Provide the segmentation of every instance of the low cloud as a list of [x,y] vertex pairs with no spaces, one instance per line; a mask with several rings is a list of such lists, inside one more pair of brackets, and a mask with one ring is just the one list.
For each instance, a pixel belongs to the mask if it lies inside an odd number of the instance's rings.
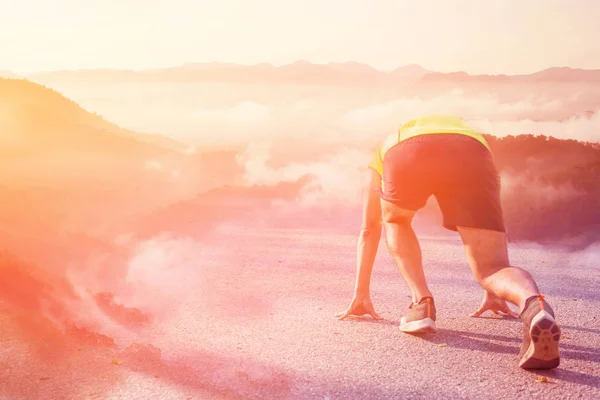
[[200,109],[195,111],[191,114],[192,118],[201,123],[206,123],[211,124],[216,123],[220,123],[228,125],[233,124],[250,124],[266,122],[270,116],[270,108],[264,105],[249,101],[244,101],[231,108],[209,109]]
[[[157,132],[201,146],[228,146],[256,140],[264,141],[298,139],[328,143],[342,141],[350,143],[372,140],[395,130],[398,125],[418,115],[431,113],[456,114],[479,126],[488,133],[501,136],[527,133],[551,135],[555,137],[593,141],[600,141],[600,100],[600,90],[593,85],[572,87],[561,85],[551,85],[538,88],[514,86],[487,90],[483,85],[476,89],[432,89],[339,88],[327,86],[198,84],[186,85],[148,83],[134,86],[118,85],[110,88],[91,84],[82,89],[77,85],[61,87],[63,93],[91,110],[102,114],[105,118],[122,126],[145,132]],[[95,98],[113,96],[114,102],[96,102]]]

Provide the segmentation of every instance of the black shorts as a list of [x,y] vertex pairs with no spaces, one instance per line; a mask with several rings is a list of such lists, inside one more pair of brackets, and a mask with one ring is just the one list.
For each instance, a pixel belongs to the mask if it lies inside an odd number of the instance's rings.
[[413,137],[399,143],[386,152],[383,161],[383,170],[381,198],[404,209],[417,210],[424,207],[431,194],[436,197],[443,216],[443,224],[445,228],[456,231],[458,226],[488,229],[505,232],[505,228],[500,196],[500,179],[491,152],[477,140],[468,136],[459,134],[434,134]]

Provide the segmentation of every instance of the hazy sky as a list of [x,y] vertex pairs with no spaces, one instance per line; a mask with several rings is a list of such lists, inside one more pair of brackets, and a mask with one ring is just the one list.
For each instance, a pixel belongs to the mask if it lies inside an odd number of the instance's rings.
[[178,65],[188,62],[231,62],[248,64],[266,62],[278,65],[304,59],[319,63],[350,60],[368,63],[380,69],[392,69],[401,65],[416,63],[430,69],[444,72],[463,70],[473,73],[512,73],[531,72],[551,66],[567,66],[600,69],[600,0],[264,0],[0,0],[0,69],[21,73],[55,69],[100,68],[118,68],[137,69]]

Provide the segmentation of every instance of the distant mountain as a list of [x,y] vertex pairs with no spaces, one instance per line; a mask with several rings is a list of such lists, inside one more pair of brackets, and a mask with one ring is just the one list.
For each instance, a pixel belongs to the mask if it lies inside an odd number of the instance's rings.
[[449,73],[432,72],[416,64],[405,65],[390,72],[378,70],[368,65],[355,62],[317,64],[302,60],[282,66],[274,66],[270,64],[242,65],[227,63],[190,63],[177,67],[139,71],[106,69],[45,72],[31,75],[27,78],[41,82],[67,80],[71,81],[154,82],[216,82],[231,83],[320,84],[341,86],[380,85],[392,86],[416,84],[420,85],[505,84],[572,83],[600,83],[600,70],[589,70],[560,67],[549,68],[532,74],[512,75],[473,75],[460,71]]
[[[528,76],[534,80],[541,82],[555,82],[559,81],[563,82],[567,81],[572,82],[593,82],[600,83],[600,69],[595,70],[575,69],[567,67],[553,67],[535,73]],[[522,79],[528,75],[521,75],[517,77]]]
[[381,72],[369,65],[355,62],[346,62],[342,63],[332,62],[326,65],[333,69],[344,73],[363,74],[370,74],[375,75]]
[[[233,183],[241,168],[236,161],[237,151],[189,151],[186,145],[166,137],[135,132],[120,127],[85,109],[56,91],[27,80],[0,79],[0,220],[4,222],[0,230],[0,244],[27,247],[33,239],[39,245],[44,237],[66,231],[84,231],[91,236],[102,235],[140,213],[148,213],[157,208],[189,197],[214,187]],[[51,236],[46,251],[39,251],[46,257],[57,244]]]
[[183,82],[205,82],[250,83],[260,82],[269,83],[288,83],[321,84],[344,86],[369,85],[373,84],[392,85],[411,83],[430,71],[415,65],[401,67],[390,73],[378,70],[368,65],[354,62],[320,64],[316,64],[300,60],[291,64],[280,66],[274,66],[269,64],[243,65],[220,63],[190,63],[177,67],[139,71],[102,69],[92,70],[60,71],[46,72],[30,75],[29,79],[41,82],[66,80],[73,81],[85,81],[142,82],[146,81]]
[[565,67],[554,67],[530,74],[512,75],[471,75],[464,72],[443,73],[437,72],[430,73],[423,75],[418,84],[501,84],[526,84],[549,83],[600,83],[600,70],[592,70],[576,69]]
[[126,154],[130,156],[134,154],[154,155],[176,150],[184,151],[185,146],[171,139],[129,131],[105,120],[99,115],[89,112],[56,91],[27,80],[0,78],[0,129],[3,133],[0,143],[0,153],[43,152],[67,151],[74,152],[88,151],[93,153]]
[[414,64],[404,66],[394,69],[389,75],[394,79],[402,79],[417,80],[430,73],[431,72],[418,65]]
[[314,176],[307,174],[293,181],[283,181],[270,185],[238,186],[224,185],[199,194],[183,201],[171,204],[137,219],[130,228],[137,234],[138,238],[148,238],[163,232],[167,232],[198,237],[213,230],[215,226],[224,221],[234,219],[249,220],[253,218],[261,219],[265,216],[256,214],[270,208],[272,200],[291,201],[297,199],[302,193],[320,189]]
[[510,83],[514,80],[514,76],[502,75],[470,75],[465,72],[459,71],[461,72],[443,73],[437,72],[426,74],[421,78],[420,83],[443,83],[447,82],[464,83],[472,82],[483,83]]

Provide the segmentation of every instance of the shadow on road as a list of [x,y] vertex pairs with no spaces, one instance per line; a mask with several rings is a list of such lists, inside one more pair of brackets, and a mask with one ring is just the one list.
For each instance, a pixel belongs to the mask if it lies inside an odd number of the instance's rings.
[[[426,341],[436,344],[445,344],[451,347],[474,351],[478,351],[505,354],[518,355],[521,342],[521,338],[454,330],[444,329],[440,329],[436,335],[415,335]],[[531,371],[537,375],[544,375],[555,379],[588,386],[596,388],[600,388],[600,380],[598,375],[592,375],[568,370],[559,367],[558,369],[547,371]],[[600,355],[595,348],[589,348],[561,342],[561,358],[582,361],[600,363]],[[500,344],[495,342],[504,342],[508,344]]]
[[368,315],[362,316],[357,316],[351,315],[342,320],[337,320],[340,322],[352,322],[369,323],[374,324],[394,326],[398,326],[399,322],[387,319],[377,320]]
[[568,326],[561,325],[561,327],[564,331],[564,329],[569,330],[576,330],[578,331],[587,332],[600,335],[600,329],[596,329],[580,327]]
[[503,316],[499,315],[494,317],[490,316],[481,316],[477,317],[477,319],[481,319],[496,320],[508,321],[515,322],[519,322],[520,324],[521,320],[520,319],[509,317],[511,316]]

